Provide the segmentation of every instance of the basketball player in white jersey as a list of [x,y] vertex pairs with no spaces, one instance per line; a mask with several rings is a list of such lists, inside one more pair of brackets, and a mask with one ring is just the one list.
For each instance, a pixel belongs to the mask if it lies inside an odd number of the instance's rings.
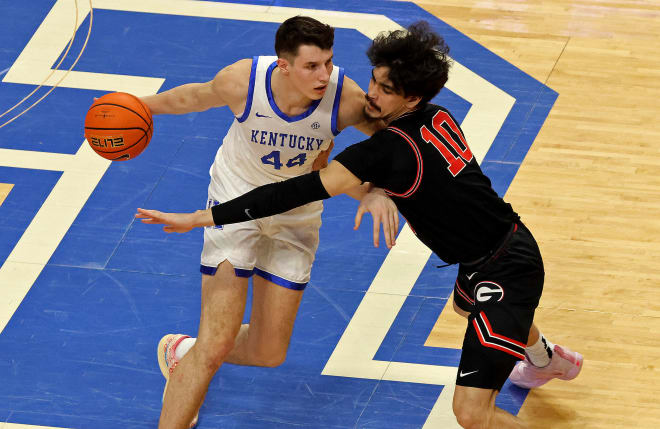
[[[209,82],[188,84],[142,99],[154,114],[179,114],[202,111],[215,107],[228,106],[235,117],[211,168],[207,207],[230,200],[259,186],[297,176],[325,166],[335,137],[344,127],[355,126],[369,136],[378,129],[378,123],[364,117],[365,93],[332,62],[334,29],[311,18],[298,16],[287,20],[278,29],[275,43],[276,57],[257,57],[241,60],[224,68]],[[165,335],[158,346],[159,365],[167,380],[159,428],[193,427],[211,379],[223,362],[244,365],[274,367],[284,362],[303,290],[308,281],[317,246],[322,207],[319,201],[273,217],[236,224],[205,228],[201,261],[202,283],[202,308],[197,339],[179,334]],[[382,212],[374,216],[374,225],[380,224],[376,216],[399,218],[394,204],[382,193]],[[248,281],[253,276],[253,299],[250,323],[241,325],[245,309]],[[351,191],[351,196],[359,199],[368,192],[366,186]]]

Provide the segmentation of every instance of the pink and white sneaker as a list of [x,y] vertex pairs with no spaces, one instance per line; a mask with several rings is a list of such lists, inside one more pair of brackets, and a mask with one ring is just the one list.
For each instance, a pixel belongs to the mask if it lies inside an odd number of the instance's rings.
[[530,389],[540,387],[552,379],[557,378],[563,380],[571,380],[577,377],[583,366],[583,357],[581,354],[562,347],[558,345],[554,345],[553,354],[550,364],[541,368],[534,366],[526,357],[524,361],[517,362],[509,377],[512,383],[517,386]]
[[[166,382],[163,394],[163,401],[164,399],[169,381],[169,377],[179,362],[176,358],[175,351],[180,342],[189,337],[189,336],[181,334],[166,334],[159,342],[157,352],[158,361],[161,372],[165,378]],[[199,413],[197,413],[188,427],[193,428],[197,425]]]

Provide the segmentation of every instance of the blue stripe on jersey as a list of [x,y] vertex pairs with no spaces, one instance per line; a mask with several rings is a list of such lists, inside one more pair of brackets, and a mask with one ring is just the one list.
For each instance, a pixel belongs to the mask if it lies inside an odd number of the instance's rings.
[[253,270],[249,270],[237,268],[234,268],[235,273],[236,277],[246,277],[248,278],[252,276],[253,272]]
[[251,70],[250,75],[249,87],[247,96],[246,105],[243,113],[240,118],[235,118],[240,122],[244,122],[248,118],[251,108],[253,98],[254,88],[256,73],[256,69],[258,61],[258,56],[254,56],[252,62]]
[[280,286],[288,288],[294,290],[302,290],[307,286],[307,282],[303,283],[299,283],[290,281],[282,278],[273,274],[267,272],[255,267],[254,269],[254,273],[267,280],[271,282]]
[[281,111],[276,104],[272,94],[271,83],[271,76],[273,71],[277,64],[276,61],[271,64],[267,70],[266,75],[265,83],[266,87],[267,95],[270,105],[274,112],[281,118],[288,122],[293,122],[304,119],[312,114],[321,101],[321,99],[313,101],[307,111],[301,114],[294,117],[290,117]]
[[[212,276],[217,272],[217,267],[211,267],[203,265],[200,265],[200,273]],[[234,268],[235,273],[236,277],[251,277],[253,273],[253,270],[248,270],[236,268]]]
[[[286,288],[294,290],[304,290],[308,282],[303,283],[299,283],[287,280],[278,276],[255,267],[254,269],[250,270],[235,268],[234,269],[236,277],[240,277],[247,278],[251,277],[253,273],[273,283]],[[217,271],[217,267],[211,267],[203,265],[200,265],[200,273],[213,276]]]
[[211,267],[203,265],[200,265],[200,272],[203,274],[212,276],[215,275],[216,271],[217,271],[217,267]]
[[344,75],[344,69],[339,66],[339,71],[336,92],[332,111],[331,124],[331,129],[332,133],[336,136],[339,134],[340,130],[337,129],[337,118],[342,89],[343,85]]

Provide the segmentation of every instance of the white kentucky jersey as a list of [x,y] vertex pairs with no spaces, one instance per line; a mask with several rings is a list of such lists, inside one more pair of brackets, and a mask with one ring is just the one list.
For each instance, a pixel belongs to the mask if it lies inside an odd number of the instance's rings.
[[335,66],[332,71],[326,91],[322,99],[313,101],[304,113],[292,117],[282,112],[276,104],[272,91],[271,82],[277,58],[273,56],[262,56],[253,58],[246,104],[243,114],[234,120],[217,153],[215,161],[210,172],[213,179],[217,180],[230,175],[238,176],[250,185],[255,187],[293,177],[310,172],[314,161],[321,151],[328,149],[333,138],[338,134],[337,117],[344,75],[343,69]]

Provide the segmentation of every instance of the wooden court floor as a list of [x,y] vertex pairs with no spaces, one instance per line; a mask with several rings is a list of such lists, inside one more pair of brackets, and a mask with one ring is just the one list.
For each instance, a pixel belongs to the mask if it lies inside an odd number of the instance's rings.
[[[519,414],[534,428],[660,428],[660,219],[660,156],[658,152],[660,144],[660,84],[660,0],[551,0],[423,0],[416,3],[559,93],[558,99],[505,196],[539,240],[546,264],[546,287],[537,316],[537,323],[550,340],[584,353],[585,367],[579,378],[569,383],[556,381],[530,393]],[[441,315],[427,345],[459,347],[465,322],[447,310]],[[0,183],[0,204],[12,191],[11,185]]]
[[[416,3],[559,93],[558,99],[506,195],[540,242],[547,273],[545,290],[537,316],[538,325],[550,340],[583,352],[586,364],[579,378],[569,383],[556,381],[531,392],[519,414],[535,428],[660,428],[660,121],[660,1],[573,0],[533,1],[429,0]],[[443,314],[427,344],[442,342],[458,332],[452,325],[465,323],[449,314]]]

